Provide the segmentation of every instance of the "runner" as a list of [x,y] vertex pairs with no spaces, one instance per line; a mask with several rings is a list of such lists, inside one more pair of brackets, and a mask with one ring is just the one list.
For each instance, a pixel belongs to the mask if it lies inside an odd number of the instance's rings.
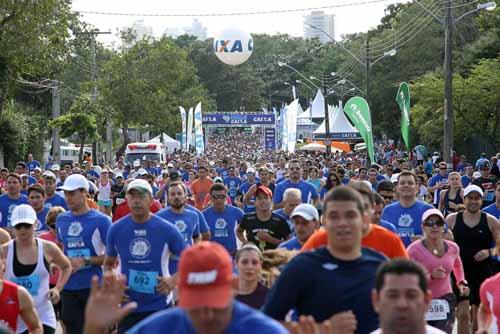
[[235,258],[235,261],[238,274],[238,285],[237,292],[235,299],[253,308],[258,310],[263,306],[269,289],[261,283],[261,275],[263,259],[262,254],[259,248],[252,244],[247,244],[237,251]]
[[5,229],[11,227],[10,221],[12,212],[16,206],[28,203],[27,196],[21,194],[21,180],[20,176],[14,173],[9,173],[6,179],[6,193],[0,196],[0,227]]
[[256,212],[245,214],[237,228],[236,233],[239,240],[244,244],[251,242],[257,245],[263,251],[267,249],[275,249],[281,243],[290,237],[291,231],[287,222],[281,217],[271,211],[272,201],[272,193],[270,189],[264,186],[258,186],[255,191],[256,203]]
[[443,236],[445,229],[445,223],[443,214],[438,209],[430,209],[423,213],[422,222],[422,229],[424,232],[424,238],[413,243],[409,246],[408,251],[410,258],[422,264],[430,274],[429,287],[432,293],[432,310],[438,310],[429,315],[429,324],[450,334],[452,333],[455,320],[455,309],[457,301],[452,289],[450,276],[453,271],[455,279],[461,297],[467,297],[469,294],[468,284],[464,277],[464,272],[458,245],[451,241],[444,240]]
[[223,179],[224,183],[224,184],[228,189],[230,198],[231,198],[232,203],[234,203],[236,198],[238,189],[242,182],[240,178],[236,175],[236,171],[234,166],[230,166],[228,170],[229,174],[226,178]]
[[300,189],[293,188],[289,188],[285,190],[283,197],[283,201],[284,205],[283,208],[277,209],[272,212],[282,217],[286,220],[290,227],[293,233],[293,227],[294,225],[290,215],[297,206],[301,204],[301,193]]
[[395,259],[384,264],[378,269],[377,274],[376,287],[372,293],[372,299],[374,307],[379,316],[380,322],[380,328],[370,334],[389,334],[393,333],[408,334],[444,334],[445,332],[426,324],[425,316],[432,299],[432,295],[427,284],[427,273],[424,268],[414,262],[403,259]]
[[45,206],[45,192],[43,187],[39,184],[35,184],[28,188],[28,201],[31,207],[35,210],[37,217],[37,222],[35,226],[35,233],[39,234],[42,232],[47,231],[47,227],[45,223],[46,217],[50,207]]
[[495,186],[495,203],[493,203],[483,209],[482,211],[492,215],[493,216],[498,219],[500,219],[500,181],[497,181],[496,185]]
[[439,173],[430,178],[428,182],[428,187],[429,192],[433,195],[433,204],[436,208],[438,206],[440,199],[440,194],[441,190],[448,189],[449,184],[448,183],[448,177],[447,166],[446,162],[440,162],[438,166],[439,170]]
[[319,202],[319,195],[315,187],[311,184],[301,179],[302,171],[301,165],[299,160],[291,160],[288,165],[289,175],[289,179],[277,184],[273,199],[274,209],[278,209],[283,207],[284,203],[283,199],[284,193],[288,188],[295,188],[301,190],[301,197],[302,203],[306,203],[313,204],[315,207]]
[[[333,324],[347,312],[351,311],[355,316],[350,315],[351,332],[368,333],[378,328],[378,318],[374,311],[370,301],[371,289],[375,287],[375,276],[376,268],[387,259],[382,255],[369,249],[361,247],[362,231],[363,224],[369,224],[370,218],[365,209],[363,201],[359,193],[349,187],[341,186],[334,189],[327,194],[324,201],[324,207],[325,213],[323,222],[328,233],[328,245],[313,252],[305,252],[298,255],[286,266],[271,290],[263,309],[264,313],[280,321],[285,321],[285,317],[290,310],[295,309],[299,316],[303,315],[312,316],[314,322],[320,324],[329,319]],[[332,289],[332,282],[335,282],[335,289]]]
[[[245,334],[253,333],[282,334],[287,333],[286,329],[261,313],[235,300],[233,296],[233,289],[236,283],[233,277],[232,261],[229,255],[220,244],[208,242],[203,242],[185,250],[181,256],[179,271],[179,307],[169,309],[158,313],[141,322],[129,331],[130,334],[150,334],[163,333],[167,328],[169,332],[178,334],[207,333]],[[98,287],[97,279],[93,280],[92,292],[86,312],[86,334],[105,334],[110,326],[125,316],[137,306],[133,303],[129,303],[123,309],[118,306],[123,297],[126,286],[124,279],[118,279],[110,274],[105,277],[103,287]]]
[[478,311],[478,328],[475,334],[480,334],[497,333],[500,328],[500,289],[498,288],[500,285],[500,273],[496,274],[496,275],[485,280],[481,286],[480,291],[481,304]]
[[172,256],[180,256],[186,245],[180,232],[170,223],[151,213],[149,209],[153,200],[153,194],[150,185],[144,180],[136,179],[128,185],[126,194],[127,202],[131,210],[131,214],[116,222],[110,229],[107,236],[106,255],[104,266],[104,271],[112,271],[119,259],[121,273],[127,277],[127,295],[129,299],[137,304],[137,308],[120,322],[118,326],[118,333],[125,333],[137,323],[155,312],[172,306],[172,291],[175,285],[176,275],[169,271],[167,265]]
[[227,194],[227,190],[225,186],[221,184],[214,184],[210,190],[210,194],[213,205],[202,212],[210,229],[211,235],[211,241],[217,242],[224,246],[231,256],[235,256],[237,249],[237,243],[235,231],[236,227],[241,221],[245,213],[240,209],[236,207],[226,205],[225,201]]
[[246,179],[240,186],[237,193],[236,203],[239,207],[243,209],[245,213],[255,212],[255,197],[253,193],[252,196],[246,196],[249,192],[250,188],[257,184],[257,180],[255,174],[255,169],[251,168],[246,168]]
[[62,299],[63,305],[61,318],[65,325],[68,334],[79,334],[83,333],[84,317],[84,311],[90,291],[91,279],[94,275],[102,276],[102,266],[104,258],[105,244],[108,230],[111,225],[111,218],[95,210],[91,210],[86,203],[89,189],[89,183],[86,178],[79,174],[71,174],[66,180],[64,184],[60,189],[64,191],[66,202],[70,211],[60,214],[56,221],[58,242],[63,245],[64,253],[70,260],[73,272],[62,293]]
[[112,208],[112,204],[111,191],[112,183],[109,177],[109,170],[105,167],[101,172],[99,178],[97,182],[98,190],[97,199],[98,201],[99,211],[111,217]]
[[495,185],[499,180],[497,176],[491,174],[491,163],[487,160],[479,164],[480,177],[476,179],[472,183],[478,186],[482,189],[484,193],[483,204],[483,208],[492,204],[495,203]]
[[[15,238],[1,247],[0,252],[1,256],[6,262],[5,278],[26,288],[33,298],[36,310],[43,327],[43,334],[54,334],[56,329],[56,318],[52,304],[58,304],[60,297],[60,293],[68,280],[71,273],[71,264],[56,244],[36,238],[34,233],[37,222],[36,212],[28,205],[24,204],[16,207],[13,212],[11,222],[14,229]],[[49,289],[50,265],[56,265],[61,271],[58,282],[54,288]],[[29,327],[21,319],[17,325],[17,333],[29,334]]]
[[444,216],[446,216],[450,213],[456,212],[459,205],[463,203],[463,190],[461,186],[460,174],[457,172],[451,172],[448,177],[449,188],[441,191],[440,199],[438,209],[443,212]]
[[208,176],[208,169],[204,166],[198,166],[198,178],[192,183],[191,187],[194,197],[195,203],[195,207],[199,210],[203,210],[203,202],[205,198],[206,194],[208,194],[213,183],[213,182]]
[[42,174],[43,178],[43,185],[45,192],[45,206],[49,207],[57,206],[61,206],[67,210],[66,202],[63,196],[56,193],[56,175],[50,171],[46,171]]
[[483,193],[482,189],[475,185],[470,185],[464,190],[465,206],[465,211],[452,214],[446,217],[446,221],[455,241],[460,248],[460,256],[463,263],[465,273],[465,277],[468,282],[470,290],[470,302],[472,310],[473,331],[477,330],[477,310],[480,303],[479,290],[481,285],[484,280],[493,274],[493,264],[490,258],[495,253],[495,249],[490,249],[491,245],[497,240],[500,235],[500,224],[494,217],[480,211],[483,200]]
[[313,206],[309,204],[301,204],[294,208],[294,209],[290,216],[293,223],[294,231],[296,236],[282,243],[277,247],[284,248],[290,250],[300,250],[303,246],[313,234],[320,226],[318,210]]

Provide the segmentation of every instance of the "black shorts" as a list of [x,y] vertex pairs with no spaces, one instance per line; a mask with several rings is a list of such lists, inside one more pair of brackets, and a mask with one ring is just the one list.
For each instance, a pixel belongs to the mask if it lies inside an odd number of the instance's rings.
[[118,325],[118,334],[124,334],[130,329],[138,323],[153,314],[157,312],[156,311],[153,311],[149,312],[135,312],[130,314],[121,321]]
[[61,318],[66,328],[66,333],[77,334],[82,334],[84,326],[84,316],[86,304],[89,297],[90,289],[84,289],[82,290],[65,290],[61,293],[62,303],[62,307]]

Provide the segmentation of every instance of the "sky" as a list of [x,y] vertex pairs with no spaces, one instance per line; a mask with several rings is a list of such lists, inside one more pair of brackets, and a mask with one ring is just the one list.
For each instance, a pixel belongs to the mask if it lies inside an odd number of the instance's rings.
[[[297,9],[358,3],[364,0],[310,0],[304,1],[282,0],[258,0],[246,1],[224,0],[185,0],[181,1],[135,0],[73,0],[73,10],[80,11],[88,11],[139,14],[181,14],[190,13],[193,17],[150,17],[138,15],[134,16],[119,16],[88,14],[82,14],[82,19],[102,31],[112,31],[111,35],[102,35],[98,39],[107,45],[117,41],[116,33],[121,29],[131,26],[136,20],[143,19],[145,25],[153,27],[153,35],[160,37],[167,28],[182,28],[190,25],[195,17],[208,29],[208,37],[212,37],[222,30],[229,27],[236,27],[252,33],[265,33],[269,34],[284,33],[294,36],[303,36],[303,17],[308,11],[288,13],[242,16],[229,16],[203,17],[195,15],[202,13],[234,13],[276,10]],[[335,15],[335,39],[340,39],[342,35],[357,32],[363,32],[378,25],[384,14],[384,9],[390,4],[400,2],[396,0],[382,0],[382,2],[352,6],[323,9],[326,13]]]

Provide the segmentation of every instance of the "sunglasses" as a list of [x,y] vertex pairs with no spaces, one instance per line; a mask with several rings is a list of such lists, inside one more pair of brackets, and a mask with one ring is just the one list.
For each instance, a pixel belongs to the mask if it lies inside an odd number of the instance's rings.
[[443,220],[428,220],[423,223],[423,226],[427,227],[431,227],[435,226],[442,227],[446,224],[445,223]]
[[216,200],[221,200],[226,198],[226,196],[224,195],[212,195],[212,198]]
[[29,229],[34,225],[27,223],[21,223],[16,225],[13,227],[17,230],[24,229]]
[[385,195],[387,196],[383,196],[382,195],[383,199],[391,200],[395,197],[393,196],[389,196]]

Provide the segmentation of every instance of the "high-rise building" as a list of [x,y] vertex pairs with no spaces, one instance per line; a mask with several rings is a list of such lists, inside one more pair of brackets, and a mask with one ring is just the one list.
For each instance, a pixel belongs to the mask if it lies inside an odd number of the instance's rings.
[[151,26],[146,26],[143,19],[139,19],[133,23],[132,28],[131,26],[132,31],[136,34],[136,41],[142,40],[145,37],[149,37],[147,38],[153,37],[153,30]]
[[207,28],[203,26],[201,22],[198,21],[198,19],[194,19],[190,27],[185,27],[184,29],[186,34],[195,36],[198,40],[202,40],[203,41],[207,39]]
[[308,25],[309,24],[314,26],[328,33],[330,36],[335,37],[335,16],[332,14],[327,14],[323,11],[312,11],[309,15],[304,16],[304,38],[317,38],[323,43],[331,42],[331,38],[323,32],[313,28]]

